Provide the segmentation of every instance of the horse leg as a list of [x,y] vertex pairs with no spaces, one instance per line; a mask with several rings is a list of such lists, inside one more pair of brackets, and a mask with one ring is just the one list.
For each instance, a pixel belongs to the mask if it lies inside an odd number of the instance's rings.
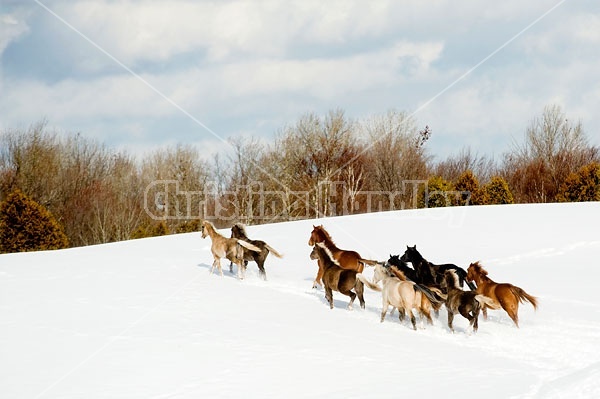
[[233,262],[231,261],[230,260],[229,271],[232,275],[233,273]]
[[405,312],[404,308],[400,308],[402,307],[398,308],[397,307],[399,314],[399,321],[402,322],[403,322],[403,321],[405,317]]
[[472,324],[474,333],[475,332],[477,332],[478,328],[478,321],[479,313],[479,309],[475,309],[473,312],[473,315],[474,319]]
[[361,309],[365,309],[364,290],[364,285],[361,281],[357,279],[356,281],[355,288],[356,293],[359,299]]
[[410,314],[411,317],[410,317],[413,328],[413,330],[417,331],[416,322],[416,318],[413,311],[411,310],[409,310]]
[[319,284],[323,285],[322,280],[322,278],[324,273],[324,269],[323,268],[319,266],[319,268],[313,284],[313,288],[317,288],[317,284]]
[[325,286],[325,297],[328,302],[329,302],[330,308],[331,309],[335,308],[334,307],[333,302],[332,289],[327,286]]
[[266,273],[266,271],[264,267],[264,259],[258,259],[256,262],[258,266],[259,270],[259,276],[265,281],[267,280]]
[[388,304],[385,300],[383,303],[382,309],[380,322],[383,322],[385,318],[388,308]]
[[512,303],[508,304],[504,301],[500,301],[501,305],[507,313],[514,323],[517,328],[519,327],[518,320],[518,302],[514,301],[517,303],[513,304]]
[[487,320],[488,317],[487,312],[487,307],[484,303],[484,305],[482,305],[482,311],[484,320]]
[[355,299],[357,295],[353,292],[351,291],[347,291],[349,292],[343,294],[350,296],[351,299],[350,300],[347,308],[349,309],[347,310],[352,310],[353,308],[352,306]]
[[448,326],[452,332],[454,332],[453,325],[452,326],[453,322],[454,314],[450,309],[447,309],[448,317]]

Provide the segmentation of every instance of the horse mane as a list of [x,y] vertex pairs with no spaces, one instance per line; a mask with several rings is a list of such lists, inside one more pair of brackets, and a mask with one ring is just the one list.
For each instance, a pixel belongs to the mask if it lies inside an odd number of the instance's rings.
[[340,266],[339,262],[335,259],[331,251],[327,248],[325,244],[321,242],[315,244],[317,246],[323,250],[327,255],[330,261],[339,267],[341,267]]
[[210,221],[206,220],[202,222],[202,225],[208,228],[212,229],[213,232],[216,232],[216,228],[215,227]]
[[408,280],[405,274],[394,265],[393,265],[389,267],[389,271],[396,277],[400,279],[402,281],[406,281]]
[[459,278],[455,270],[451,269],[449,269],[445,271],[445,275],[447,284],[450,283],[450,279],[452,279],[452,287],[455,288],[460,288]]
[[242,222],[237,222],[231,227],[235,227],[240,230],[240,233],[244,235],[245,237],[249,237],[247,235],[246,228],[245,224],[241,223]]
[[313,226],[315,230],[317,230],[323,234],[326,240],[330,242],[331,244],[335,244],[334,243],[330,235],[325,229],[322,224],[318,226]]
[[471,263],[470,267],[471,265],[476,271],[478,273],[484,276],[488,276],[488,272],[484,269],[480,263],[480,261],[475,261],[477,262]]

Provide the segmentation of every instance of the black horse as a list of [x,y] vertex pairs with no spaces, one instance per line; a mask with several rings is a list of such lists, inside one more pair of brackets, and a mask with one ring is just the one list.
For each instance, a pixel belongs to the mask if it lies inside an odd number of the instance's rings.
[[405,262],[400,259],[400,255],[391,255],[391,253],[386,265],[395,266],[398,270],[402,271],[406,277],[410,280],[414,282],[419,283],[416,271],[412,268]]
[[[444,278],[445,270],[455,270],[458,277],[460,287],[463,287],[466,280],[467,272],[459,266],[452,264],[446,264],[436,265],[426,260],[417,250],[416,245],[412,247],[408,246],[404,254],[400,259],[402,262],[409,262],[413,265],[419,283],[436,287],[440,287]],[[475,290],[476,288],[474,284],[468,281],[467,284],[471,290]]]
[[[245,267],[249,261],[255,261],[258,266],[260,276],[266,281],[266,272],[264,268],[264,264],[268,255],[270,252],[278,258],[282,258],[283,256],[265,242],[260,240],[252,240],[247,237],[245,226],[241,223],[237,223],[231,227],[231,237],[243,240],[261,249],[261,251],[259,252],[252,251],[242,247]],[[232,270],[232,264],[230,264],[230,273]]]

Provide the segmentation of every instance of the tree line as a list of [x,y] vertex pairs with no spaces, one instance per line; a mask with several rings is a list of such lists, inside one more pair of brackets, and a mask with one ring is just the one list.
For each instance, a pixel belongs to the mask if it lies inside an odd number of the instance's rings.
[[[123,151],[117,151],[79,134],[61,135],[48,129],[44,121],[25,129],[10,129],[0,132],[0,252],[6,252],[96,244],[171,233],[197,231],[199,219],[210,219],[221,228],[239,221],[254,224],[348,214],[423,207],[600,200],[600,150],[589,144],[581,122],[570,121],[560,107],[551,104],[526,127],[523,141],[515,143],[498,161],[465,148],[444,160],[436,160],[426,147],[434,132],[427,126],[420,126],[405,112],[393,111],[359,120],[351,120],[340,110],[333,110],[322,116],[309,112],[278,131],[273,141],[268,143],[256,138],[235,137],[228,140],[228,150],[206,159],[194,145],[181,144],[157,150],[138,159]],[[58,244],[37,244],[35,239],[24,240],[27,230],[34,236],[59,237],[57,230],[65,236],[57,239]]]

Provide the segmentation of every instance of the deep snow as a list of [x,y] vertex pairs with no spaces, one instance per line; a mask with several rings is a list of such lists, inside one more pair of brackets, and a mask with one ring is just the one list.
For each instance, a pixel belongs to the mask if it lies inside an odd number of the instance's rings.
[[[280,260],[270,255],[266,264],[268,281],[260,281],[255,264],[250,265],[244,282],[224,270],[226,276],[210,275],[210,241],[192,233],[50,252],[0,255],[0,398],[189,398],[212,397],[434,397],[555,398],[600,398],[600,301],[597,287],[600,276],[600,203],[581,203],[448,208],[400,211],[248,227],[249,237],[264,240],[286,256]],[[317,265],[308,258],[311,248],[306,244],[313,224],[324,224],[339,247],[359,251],[364,258],[384,260],[414,244],[428,260],[438,263],[452,262],[465,267],[479,259],[495,281],[511,282],[539,298],[540,307],[536,313],[529,304],[520,305],[520,328],[515,328],[504,311],[491,311],[488,321],[480,320],[479,333],[471,334],[463,317],[455,317],[455,334],[447,329],[445,309],[432,326],[421,322],[415,332],[407,320],[400,324],[395,313],[380,324],[381,296],[377,292],[366,290],[367,309],[346,310],[347,298],[334,292],[335,309],[326,306],[322,289],[311,289]]]

